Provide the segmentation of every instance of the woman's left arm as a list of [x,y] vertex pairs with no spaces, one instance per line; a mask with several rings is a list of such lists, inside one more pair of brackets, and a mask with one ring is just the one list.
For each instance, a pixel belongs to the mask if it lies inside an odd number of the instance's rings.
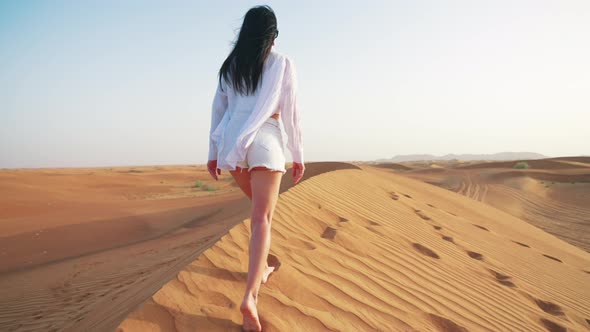
[[291,59],[287,58],[286,61],[286,65],[281,94],[280,104],[281,112],[281,116],[288,139],[287,146],[291,153],[293,161],[300,164],[304,164],[304,159],[302,133],[300,122],[301,116],[298,108],[297,97],[297,79],[295,65]]

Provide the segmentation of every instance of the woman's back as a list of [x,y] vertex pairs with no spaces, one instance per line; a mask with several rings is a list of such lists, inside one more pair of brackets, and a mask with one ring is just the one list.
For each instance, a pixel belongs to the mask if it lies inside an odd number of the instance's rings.
[[[263,65],[261,79],[254,93],[246,95],[240,93],[234,89],[233,84],[228,84],[222,77],[221,82],[221,89],[225,91],[228,101],[227,111],[232,115],[236,113],[250,113],[255,110],[256,103],[259,98],[268,98],[265,95],[261,96],[261,92],[262,81],[270,76],[278,74],[269,70],[270,66],[268,65],[277,59],[275,58],[281,56],[277,52],[273,50],[269,54]],[[277,113],[276,111],[271,113]]]
[[[261,126],[272,114],[280,112],[280,118],[287,136],[287,147],[290,151],[294,161],[303,165],[303,147],[301,134],[300,121],[296,98],[297,83],[294,64],[288,56],[272,50],[263,65],[263,73],[257,88],[253,94],[248,96],[237,93],[232,86],[221,77],[213,102],[210,138],[209,160],[218,160],[218,168],[233,170],[240,161],[244,160],[248,148]],[[231,140],[224,140],[225,127],[231,122],[232,126]],[[217,155],[220,147],[228,148],[221,156]],[[235,126],[236,122],[240,124]]]

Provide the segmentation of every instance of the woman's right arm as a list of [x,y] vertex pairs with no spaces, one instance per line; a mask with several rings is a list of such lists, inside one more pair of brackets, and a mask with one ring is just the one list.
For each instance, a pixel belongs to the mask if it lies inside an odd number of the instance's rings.
[[217,160],[217,147],[211,138],[211,135],[217,127],[221,121],[226,110],[228,105],[228,100],[227,93],[221,90],[220,82],[218,82],[217,88],[214,99],[212,104],[211,125],[209,133],[209,147],[208,160]]
[[295,66],[292,60],[287,57],[286,60],[286,66],[283,81],[282,94],[280,104],[281,114],[281,118],[283,122],[288,139],[287,146],[292,155],[293,161],[300,164],[304,164],[303,147],[300,122],[300,114],[298,110],[297,99],[297,79]]

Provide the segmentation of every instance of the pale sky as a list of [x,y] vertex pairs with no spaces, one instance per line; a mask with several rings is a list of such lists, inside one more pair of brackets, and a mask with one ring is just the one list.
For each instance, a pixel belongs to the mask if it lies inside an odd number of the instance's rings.
[[206,163],[212,100],[219,67],[229,52],[246,10],[255,5],[268,4],[276,11],[280,33],[275,49],[290,56],[298,68],[300,106],[305,161],[343,161],[387,158],[400,154],[494,153],[508,151],[530,151],[552,156],[590,155],[590,1],[551,0],[466,1],[267,1],[100,1],[0,1],[0,167],[75,167]]

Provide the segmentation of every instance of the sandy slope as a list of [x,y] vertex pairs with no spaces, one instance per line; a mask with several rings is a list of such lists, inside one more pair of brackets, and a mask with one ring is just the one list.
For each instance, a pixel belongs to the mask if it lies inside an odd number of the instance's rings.
[[242,220],[249,207],[241,192],[229,181],[223,180],[215,183],[220,189],[210,192],[192,187],[197,179],[212,183],[211,178],[203,165],[197,166],[173,166],[72,169],[26,169],[0,171],[0,331],[112,331],[135,306],[146,299],[238,222]]
[[[229,230],[249,215],[250,202],[236,186],[228,172],[222,172],[218,182],[211,178],[204,165],[192,166],[156,166],[74,169],[34,169],[0,170],[0,331],[112,331],[139,305],[147,299]],[[326,162],[309,165],[303,181],[329,170],[357,167],[351,164]],[[208,191],[193,187],[197,179],[205,184],[217,186],[215,191]],[[281,192],[290,188],[291,177],[285,176],[281,185]]]
[[[271,254],[283,263],[280,268],[260,290],[259,310],[266,331],[539,331],[588,330],[590,320],[590,254],[503,211],[456,193],[380,168],[364,167],[324,173],[307,180],[281,194],[273,222]],[[183,267],[178,274],[132,313],[119,326],[118,331],[239,331],[241,317],[238,308],[245,287],[249,222],[247,217],[195,260]]]
[[413,169],[402,174],[448,189],[493,206],[528,222],[570,243],[590,252],[590,162],[590,158],[580,157],[565,157],[528,161],[531,169],[513,169],[512,166],[517,162],[496,162],[475,164],[459,167],[445,167],[441,169]]

